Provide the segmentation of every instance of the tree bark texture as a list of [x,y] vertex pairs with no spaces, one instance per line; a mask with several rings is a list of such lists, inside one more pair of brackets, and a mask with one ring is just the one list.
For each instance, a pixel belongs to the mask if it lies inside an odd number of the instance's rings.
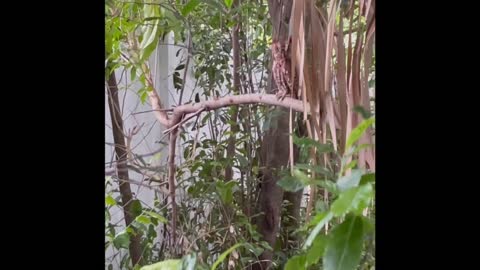
[[[125,220],[125,224],[127,227],[136,219],[131,210],[132,202],[133,198],[130,185],[128,181],[130,179],[127,167],[127,154],[124,134],[123,131],[123,121],[120,109],[118,94],[118,88],[115,74],[113,71],[108,80],[108,102],[110,113],[115,147],[115,151],[117,175],[119,179],[119,189],[120,191]],[[140,236],[141,235],[137,234],[135,236],[131,236],[130,240],[129,249],[132,265],[138,264],[143,265]]]

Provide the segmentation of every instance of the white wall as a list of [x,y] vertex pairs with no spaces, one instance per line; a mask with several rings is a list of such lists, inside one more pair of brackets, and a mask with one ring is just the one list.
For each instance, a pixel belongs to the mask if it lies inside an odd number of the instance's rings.
[[[151,112],[137,114],[138,112],[147,111],[152,109],[149,102],[142,104],[137,92],[140,88],[141,84],[137,82],[132,84],[129,71],[125,72],[117,69],[116,73],[119,89],[119,100],[122,112],[124,123],[124,131],[127,135],[129,130],[136,126],[142,126],[137,135],[133,137],[131,145],[133,154],[143,155],[154,152],[162,148],[159,160],[153,161],[153,156],[145,157],[145,161],[149,162],[151,160],[153,165],[165,166],[167,158],[167,147],[157,142],[160,140],[168,144],[168,136],[164,136],[163,131],[164,130]],[[178,59],[175,55],[180,47],[168,45],[159,45],[156,51],[153,53],[149,62],[152,74],[154,78],[154,84],[165,108],[170,108],[178,96],[173,86],[172,73],[178,64],[180,59],[184,54],[180,53]],[[110,170],[116,166],[110,163],[114,152],[113,143],[110,114],[107,97],[105,95],[105,153],[106,171]],[[154,191],[146,187],[131,184],[131,188],[136,198],[140,200],[144,205],[153,206],[154,196]],[[121,227],[117,227],[115,231],[120,232],[124,227],[123,213],[120,207],[113,207],[110,212],[111,214],[111,223],[121,225]],[[183,99],[190,97],[193,83],[191,78],[188,75],[188,80]],[[143,179],[142,175],[129,170],[129,176],[132,180],[139,181]],[[106,266],[107,266],[114,252],[111,248],[106,251]],[[119,269],[120,259],[123,253],[113,259],[114,269]],[[170,44],[174,44],[171,34],[163,43]],[[182,51],[186,54],[186,49]],[[178,148],[177,153],[181,153]]]

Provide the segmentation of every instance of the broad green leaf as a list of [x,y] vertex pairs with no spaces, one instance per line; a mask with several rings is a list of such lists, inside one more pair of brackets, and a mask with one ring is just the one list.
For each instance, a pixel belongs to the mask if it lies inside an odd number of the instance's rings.
[[225,4],[228,8],[232,8],[231,7],[233,3],[233,0],[224,0]]
[[285,190],[287,191],[294,192],[298,191],[309,185],[311,181],[309,177],[304,173],[298,169],[294,169],[293,174],[293,176],[287,175],[277,182],[277,184]]
[[142,206],[139,200],[132,200],[132,201],[130,205],[130,210],[132,213],[134,217],[135,217],[139,216],[142,212]]
[[374,231],[375,226],[373,222],[368,218],[363,216],[360,216],[362,220],[363,224],[364,232],[363,230],[364,235],[371,233],[373,231]]
[[112,195],[108,195],[105,199],[105,204],[108,206],[112,206],[116,205],[116,202],[114,198],[112,197],[110,196]]
[[325,253],[323,260],[323,265],[325,270],[356,270],[361,257],[363,232],[363,223],[361,218],[357,216],[349,215],[342,224],[335,227],[332,231],[326,246]]
[[337,186],[335,182],[328,180],[313,180],[312,183],[327,190],[327,191],[336,195],[339,191]]
[[218,266],[220,264],[221,264],[230,253],[237,248],[243,245],[243,243],[237,243],[221,254],[212,266],[211,270],[215,270]]
[[303,270],[307,268],[305,268],[306,256],[304,255],[295,255],[288,260],[285,266],[284,270]]
[[164,217],[154,212],[150,211],[144,211],[144,213],[152,217],[157,219],[159,221],[165,224],[168,223],[168,220]]
[[114,246],[118,249],[123,248],[128,249],[130,241],[130,237],[128,233],[129,232],[123,231],[116,235],[113,241]]
[[359,183],[362,176],[363,171],[356,169],[358,170],[352,170],[351,174],[347,176],[344,176],[338,179],[337,184],[338,187],[340,191],[344,191],[350,188],[352,188],[358,186]]
[[147,216],[143,215],[138,215],[140,216],[137,216],[135,220],[138,222],[145,224],[150,224],[151,222],[151,221]]
[[345,148],[346,150],[350,148],[355,142],[357,142],[367,129],[369,127],[375,122],[375,119],[376,118],[372,117],[362,121],[359,125],[352,130],[347,140]]
[[307,266],[313,265],[318,263],[320,258],[323,256],[326,244],[327,244],[327,236],[323,234],[319,234],[321,235],[317,235],[317,236],[313,242],[312,246],[311,246],[306,255],[306,262]]
[[167,260],[153,264],[145,266],[144,266],[139,270],[181,270],[182,266],[182,260],[180,259],[169,259],[171,260]]
[[325,213],[321,213],[322,216],[319,222],[318,223],[311,232],[307,238],[303,247],[303,249],[305,249],[309,248],[312,244],[314,240],[325,224],[333,218],[333,214],[331,212],[327,212]]
[[331,212],[336,216],[341,216],[351,211],[356,212],[354,213],[360,214],[365,207],[367,207],[370,200],[373,196],[373,189],[371,184],[367,183],[367,184],[350,189],[345,191],[340,194],[338,199],[332,204],[331,208]]
[[200,3],[200,0],[191,0],[182,8],[181,13],[184,18],[185,17]]
[[361,185],[363,185],[367,183],[374,183],[375,181],[375,173],[367,173],[369,174],[365,174],[361,177],[360,184]]

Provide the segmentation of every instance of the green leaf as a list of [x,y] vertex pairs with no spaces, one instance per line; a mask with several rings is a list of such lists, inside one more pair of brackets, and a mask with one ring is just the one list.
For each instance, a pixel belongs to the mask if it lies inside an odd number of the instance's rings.
[[114,246],[118,249],[123,248],[128,249],[130,241],[130,237],[128,233],[125,231],[123,231],[116,235],[113,241]]
[[287,261],[287,262],[284,269],[287,270],[302,270],[307,268],[305,268],[306,256],[304,255],[295,255]]
[[330,212],[327,212],[319,214],[320,218],[319,217],[320,220],[313,230],[311,232],[305,242],[303,249],[305,249],[309,248],[312,244],[314,240],[325,224],[333,218],[333,214]]
[[309,164],[305,164],[297,163],[299,164],[295,164],[295,166],[296,168],[306,170],[310,170],[318,174],[320,174],[326,176],[327,178],[331,178],[332,176],[332,172],[328,170],[324,167],[319,165],[314,166]]
[[182,260],[180,259],[169,259],[171,260],[167,260],[153,264],[144,266],[139,270],[181,270],[182,262]]
[[328,180],[313,180],[312,183],[327,190],[327,191],[336,195],[339,191],[337,186],[335,182]]
[[164,217],[154,212],[150,211],[144,211],[144,213],[152,217],[157,219],[159,221],[165,224],[169,223],[168,222],[168,220]]
[[367,173],[369,174],[364,174],[361,179],[360,181],[360,185],[363,185],[367,183],[374,183],[375,181],[375,173]]
[[341,174],[342,174],[349,169],[350,169],[356,166],[358,161],[359,160],[354,159],[356,160],[352,160],[351,162],[344,166],[341,172]]
[[352,270],[356,269],[361,258],[363,231],[363,223],[361,218],[357,216],[349,215],[342,224],[335,227],[332,231],[325,250],[325,255],[323,259],[323,265],[325,270]]
[[143,31],[143,38],[140,45],[141,51],[141,55],[140,60],[144,61],[150,56],[153,51],[157,46],[158,41],[161,34],[160,21],[159,19],[150,19],[150,17],[160,17],[160,7],[157,5],[144,5],[144,17],[149,18],[149,22],[142,27]]
[[243,245],[243,243],[237,243],[221,254],[212,266],[211,270],[215,270],[219,264],[223,262],[228,255],[234,250],[239,247]]
[[136,68],[134,67],[132,67],[130,71],[131,72],[130,75],[130,80],[133,81],[135,80],[136,76]]
[[139,200],[132,200],[132,201],[130,205],[130,210],[132,213],[134,217],[135,217],[139,216],[142,212],[142,206]]
[[143,215],[138,215],[140,216],[137,216],[135,220],[138,222],[145,224],[150,224],[151,222],[151,221],[147,216]]
[[200,0],[191,0],[182,8],[181,13],[184,18],[185,17],[200,3]]
[[225,4],[228,8],[232,8],[231,7],[233,3],[233,0],[224,0]]
[[235,186],[235,182],[234,181],[230,181],[226,183],[219,181],[217,182],[216,183],[216,188],[221,200],[224,204],[230,204],[233,200],[233,187]]
[[373,222],[368,218],[363,216],[360,216],[362,220],[363,224],[364,231],[363,229],[364,236],[374,231],[375,226]]
[[367,119],[363,121],[356,127],[352,130],[347,140],[345,148],[346,150],[350,148],[355,142],[357,142],[367,129],[369,127],[375,122],[375,118],[373,117]]
[[141,95],[140,98],[143,105],[146,101],[148,96],[148,92],[147,91],[143,91],[142,93],[141,91]]
[[293,136],[293,142],[298,145],[304,147],[308,147],[312,146],[316,148],[317,149],[317,153],[320,154],[332,152],[334,151],[333,145],[331,144],[322,144],[317,141],[307,137],[297,137],[294,133]]
[[327,236],[323,234],[319,234],[315,239],[311,247],[308,251],[306,255],[306,262],[307,266],[313,265],[318,263],[319,259],[323,256],[324,252],[327,242]]
[[356,169],[358,170],[352,170],[351,174],[347,176],[344,176],[338,179],[337,184],[338,187],[340,191],[344,191],[350,188],[352,188],[358,186],[359,183],[362,176],[363,171]]
[[108,206],[112,206],[116,205],[116,202],[114,198],[110,195],[108,195],[105,199],[105,204]]
[[367,184],[350,189],[345,191],[340,194],[338,199],[332,204],[331,208],[331,212],[336,216],[341,216],[351,211],[356,212],[354,213],[360,214],[363,209],[368,206],[369,201],[373,198],[373,189],[371,184],[367,183]]
[[287,191],[294,192],[298,191],[309,185],[311,181],[309,177],[304,173],[298,169],[294,169],[293,172],[293,176],[287,175],[277,182],[277,184],[285,190]]

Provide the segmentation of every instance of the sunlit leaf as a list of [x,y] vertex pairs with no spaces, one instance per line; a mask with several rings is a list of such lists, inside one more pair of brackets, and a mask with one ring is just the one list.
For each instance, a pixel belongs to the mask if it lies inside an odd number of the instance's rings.
[[228,8],[232,8],[231,7],[233,3],[233,0],[224,0],[225,4]]
[[350,135],[347,140],[346,144],[345,149],[349,149],[354,143],[358,141],[367,129],[375,122],[375,119],[376,118],[372,117],[362,121],[356,128],[351,131]]
[[368,206],[369,201],[372,199],[373,193],[373,189],[371,184],[367,182],[367,184],[350,189],[345,191],[340,194],[338,199],[332,204],[331,211],[335,216],[341,216],[351,211],[356,212],[354,213],[360,214],[363,209]]
[[325,212],[327,213],[323,213],[319,214],[319,221],[312,231],[311,231],[304,244],[303,249],[305,249],[309,248],[312,244],[314,240],[318,234],[325,225],[328,222],[333,218],[333,214],[330,212]]
[[181,270],[182,268],[182,260],[180,259],[169,259],[171,260],[167,260],[153,264],[144,266],[139,270]]
[[116,205],[116,202],[114,198],[112,197],[110,196],[112,195],[107,195],[109,196],[106,196],[105,200],[105,204],[108,206],[112,206]]

